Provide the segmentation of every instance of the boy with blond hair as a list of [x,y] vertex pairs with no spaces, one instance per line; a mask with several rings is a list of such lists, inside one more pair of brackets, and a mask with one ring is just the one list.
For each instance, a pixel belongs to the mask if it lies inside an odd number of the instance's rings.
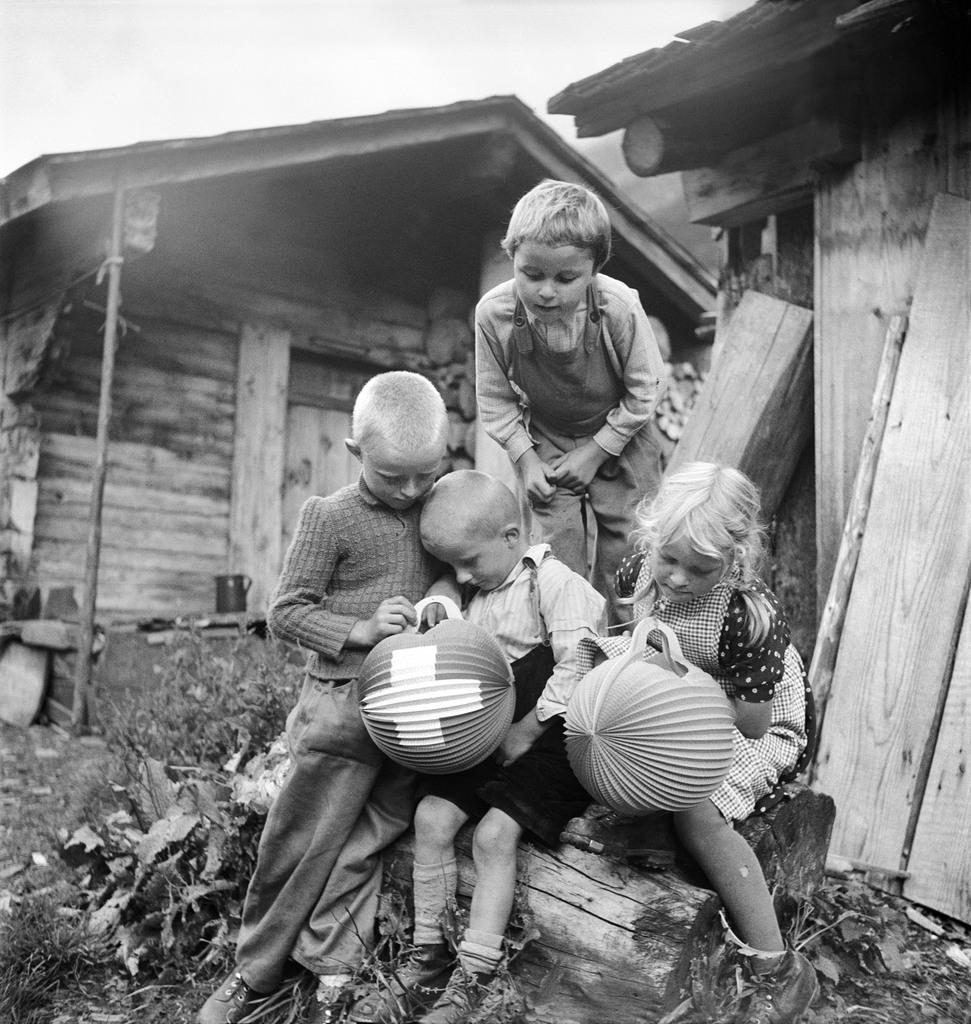
[[[468,771],[420,777],[420,800],[415,816],[414,868],[415,954],[390,985],[369,994],[350,1013],[353,1024],[390,1024],[432,1004],[424,1024],[456,1024],[481,1007],[491,979],[502,959],[504,934],[513,905],[518,843],[523,834],[548,846],[557,846],[563,825],[591,802],[570,769],[564,742],[564,715],[576,682],[576,649],[581,638],[594,638],[605,624],[603,599],[586,580],[552,556],[548,544],[530,545],[522,523],[520,501],[505,484],[482,472],[456,471],[441,478],[431,491],[421,515],[421,538],[427,550],[453,568],[458,583],[473,590],[465,609],[466,619],[494,635],[512,665],[516,688],[514,721],[495,756]],[[446,944],[442,920],[447,904],[455,896],[457,873],[453,839],[468,820],[478,821],[473,841],[476,882],[467,930],[459,946],[457,967]]]
[[286,724],[293,766],[269,813],[243,909],[235,969],[199,1012],[198,1024],[234,1024],[270,1008],[286,977],[300,973],[297,964],[321,977],[318,996],[335,996],[364,956],[371,941],[382,868],[382,851],[409,826],[414,808],[414,774],[386,759],[372,742],[360,718],[356,678],[367,652],[380,640],[416,624],[415,605],[444,568],[419,542],[420,504],[438,476],[446,446],[448,422],[444,403],[432,384],[418,374],[396,371],[377,375],[366,383],[355,403],[348,449],[361,463],[360,480],[326,497],[311,497],[304,503],[267,616],[271,633],[308,650],[303,690]]
[[660,480],[660,450],[652,418],[663,387],[665,365],[636,291],[600,272],[610,256],[611,226],[605,206],[591,190],[568,182],[544,180],[521,198],[514,209],[501,246],[513,262],[513,278],[488,292],[477,305],[475,316],[476,386],[479,416],[487,432],[502,446],[514,464],[541,536],[570,568],[587,577],[587,508],[596,522],[597,536],[591,581],[609,601],[612,624],[623,620],[615,602],[613,579],[625,552],[636,502],[657,492]]

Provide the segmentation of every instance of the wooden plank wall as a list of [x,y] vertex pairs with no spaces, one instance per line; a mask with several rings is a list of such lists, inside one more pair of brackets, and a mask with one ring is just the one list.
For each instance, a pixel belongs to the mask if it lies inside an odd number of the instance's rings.
[[[917,112],[890,110],[885,99],[889,83],[880,77],[861,89],[861,101],[869,104],[862,117],[862,157],[855,166],[821,172],[816,194],[815,319],[814,361],[816,405],[817,607],[821,611],[827,595],[852,490],[887,326],[892,315],[907,313],[917,276],[933,198],[941,191],[971,199],[971,80],[967,77],[956,94],[926,100]],[[861,65],[861,74],[880,74]]]
[[[967,282],[971,279],[971,203],[944,194],[936,200],[874,482],[870,510],[845,623],[817,759],[816,781],[836,800],[837,813],[832,842],[833,852],[887,869],[910,871],[914,888],[939,899],[945,912],[971,920],[971,879],[951,876],[946,846],[966,843],[960,817],[967,823],[967,782],[961,778],[968,745],[967,680],[952,681],[956,648],[967,604],[971,561],[968,509],[971,505],[971,314]],[[911,849],[916,827],[927,861],[921,861]],[[951,804],[963,796],[963,813]],[[949,889],[958,905],[947,903]]]
[[[211,612],[214,607],[214,575],[226,571],[230,483],[233,449],[237,341],[227,335],[139,320],[140,334],[131,329],[122,337],[117,356],[104,509],[104,522],[97,612],[105,620]],[[73,586],[80,599],[96,425],[101,361],[100,316],[72,315],[59,326],[59,342],[70,348],[68,356],[54,365],[54,373],[31,397],[41,420],[41,450],[38,470],[39,490],[31,579],[43,586]]]

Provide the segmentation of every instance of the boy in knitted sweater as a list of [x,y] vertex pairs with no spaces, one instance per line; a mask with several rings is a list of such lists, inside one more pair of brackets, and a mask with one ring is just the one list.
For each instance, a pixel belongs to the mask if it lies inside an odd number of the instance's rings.
[[272,634],[308,649],[308,659],[302,692],[286,724],[293,766],[267,818],[243,909],[235,969],[199,1011],[198,1024],[234,1024],[266,1007],[298,964],[321,977],[319,995],[336,994],[363,957],[371,941],[382,868],[382,851],[409,826],[414,808],[414,774],[386,759],[368,736],[359,714],[357,676],[365,655],[380,640],[417,624],[414,606],[444,569],[421,545],[419,530],[420,503],[437,478],[445,451],[448,421],[444,403],[432,384],[418,374],[400,371],[380,374],[367,382],[353,407],[352,438],[345,443],[362,465],[360,480],[327,497],[310,497],[304,504],[267,617]]

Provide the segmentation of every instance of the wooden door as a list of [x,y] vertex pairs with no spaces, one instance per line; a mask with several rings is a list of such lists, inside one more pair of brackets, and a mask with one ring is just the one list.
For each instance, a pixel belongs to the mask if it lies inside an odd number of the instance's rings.
[[294,352],[291,365],[282,509],[282,526],[284,550],[289,546],[303,502],[312,495],[327,495],[357,479],[360,467],[358,461],[346,450],[345,439],[350,437],[353,402],[364,383],[374,372]]

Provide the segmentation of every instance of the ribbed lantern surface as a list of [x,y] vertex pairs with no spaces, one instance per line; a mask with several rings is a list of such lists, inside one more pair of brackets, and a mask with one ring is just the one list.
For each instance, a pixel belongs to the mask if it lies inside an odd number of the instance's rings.
[[362,664],[359,686],[362,719],[375,744],[392,760],[423,773],[444,774],[464,770],[486,759],[499,745],[511,724],[516,699],[509,664],[495,639],[483,629],[460,619],[446,619],[423,634],[403,633],[380,641]]
[[683,661],[673,633],[666,637],[668,651],[642,659],[648,629],[637,628],[630,653],[595,666],[577,685],[566,713],[566,745],[570,763],[580,782],[596,800],[625,815],[642,815],[660,810],[679,811],[705,800],[722,782],[732,761],[733,717],[728,700],[715,680],[703,671]]

